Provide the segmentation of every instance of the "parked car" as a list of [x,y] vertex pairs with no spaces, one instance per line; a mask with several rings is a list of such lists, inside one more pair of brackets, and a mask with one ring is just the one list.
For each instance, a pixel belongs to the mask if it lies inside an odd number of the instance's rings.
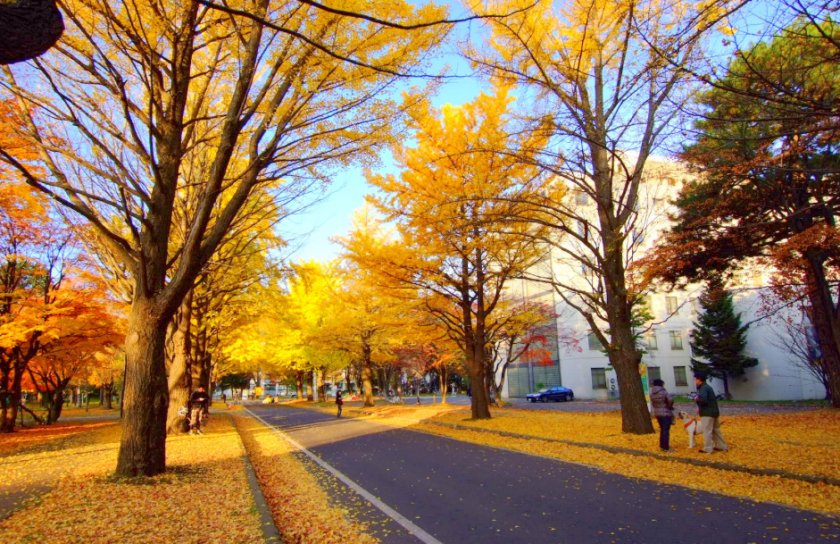
[[527,400],[531,402],[548,402],[549,400],[557,402],[574,400],[574,392],[568,388],[560,386],[553,386],[555,387],[544,388],[535,393],[531,393],[526,395]]

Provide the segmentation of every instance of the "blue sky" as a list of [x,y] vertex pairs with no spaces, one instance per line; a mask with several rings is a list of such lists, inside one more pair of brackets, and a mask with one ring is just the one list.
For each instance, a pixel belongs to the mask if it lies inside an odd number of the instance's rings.
[[[364,195],[372,191],[364,179],[361,168],[352,168],[336,177],[324,198],[305,212],[284,222],[281,228],[284,237],[290,238],[292,252],[284,252],[284,256],[295,262],[311,260],[328,261],[338,256],[341,250],[339,246],[330,241],[330,237],[346,235],[349,230],[354,212],[364,205]],[[479,94],[480,86],[477,79],[468,77],[458,77],[447,80],[432,101],[437,108],[447,103],[458,105],[472,100]],[[464,62],[453,53],[444,55],[436,65],[443,66],[445,62],[460,76],[468,75],[470,73]],[[387,158],[383,158],[383,169],[393,169]],[[464,26],[460,32],[465,33],[469,31],[469,26]],[[387,150],[383,156],[387,157]]]
[[[360,168],[348,170],[334,179],[328,193],[322,200],[300,215],[285,222],[282,227],[283,235],[290,239],[293,251],[284,251],[284,256],[293,261],[313,260],[327,261],[337,257],[340,252],[339,246],[330,241],[330,237],[346,235],[350,227],[353,214],[364,204],[364,196],[372,190],[366,183]],[[751,5],[751,11],[736,15],[734,22],[742,40],[755,42],[755,30],[761,30],[765,19],[776,9],[775,2],[766,0],[758,0]],[[471,100],[477,95],[480,89],[478,80],[473,78],[453,78],[444,83],[433,102],[438,108],[446,103],[462,104]],[[437,66],[448,63],[459,76],[469,75],[469,69],[453,52],[442,56]],[[456,0],[448,0],[453,18],[463,16],[464,12]],[[457,27],[458,39],[462,38],[479,27],[468,24]],[[725,64],[731,54],[728,47],[721,47],[719,63]],[[394,167],[385,162],[385,169]]]

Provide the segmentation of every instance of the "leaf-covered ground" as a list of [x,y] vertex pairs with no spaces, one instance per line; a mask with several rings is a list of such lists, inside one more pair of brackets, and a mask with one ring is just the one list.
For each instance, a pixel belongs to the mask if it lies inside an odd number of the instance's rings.
[[168,473],[139,481],[114,479],[111,475],[116,464],[120,430],[116,423],[61,426],[30,429],[0,437],[0,470],[3,474],[0,492],[6,499],[23,485],[38,493],[45,484],[54,490],[29,501],[7,519],[0,521],[0,531],[4,542],[119,543],[162,542],[195,543],[222,542],[257,542],[262,540],[262,533],[245,473],[242,444],[229,417],[212,417],[204,436],[172,436],[167,442]]
[[[17,512],[0,522],[4,542],[222,542],[261,542],[262,534],[242,457],[247,450],[277,526],[287,543],[377,542],[364,525],[354,521],[352,511],[331,503],[329,484],[314,474],[280,435],[241,412],[213,416],[204,436],[174,436],[167,441],[168,473],[141,483],[112,478],[120,432],[117,422],[65,424],[23,430],[0,438],[0,505],[12,506]],[[656,435],[621,434],[619,413],[567,413],[507,409],[494,411],[492,420],[472,421],[465,407],[401,405],[365,409],[346,407],[344,413],[469,441],[595,466],[610,472],[741,497],[840,515],[840,412],[829,410],[724,416],[723,432],[732,450],[707,456],[688,449],[686,436],[679,422],[672,430],[673,454],[660,454]],[[772,476],[754,474],[757,469],[780,472]],[[20,505],[17,501],[28,494],[39,497]],[[330,404],[320,408],[332,413]]]
[[[450,411],[419,425],[417,429],[459,439],[591,465],[614,473],[761,501],[773,502],[840,516],[840,411],[831,410],[724,416],[722,431],[730,447],[730,451],[704,455],[697,453],[703,438],[697,437],[698,446],[693,450],[688,448],[688,438],[680,422],[672,428],[671,444],[675,453],[661,454],[658,448],[658,435],[634,435],[621,433],[620,413],[567,413],[507,409],[493,411],[493,419],[478,421],[469,420],[469,413],[462,410]],[[761,470],[776,471],[779,475],[758,475],[754,473]],[[603,447],[629,450],[622,453],[606,452]],[[510,435],[528,435],[524,439]]]
[[295,449],[275,432],[254,419],[237,413],[234,418],[258,478],[262,490],[284,542],[288,544],[304,543],[321,544],[335,544],[348,542],[366,544],[377,542],[375,538],[365,533],[365,526],[354,521],[347,510],[331,504],[323,486],[295,455]]

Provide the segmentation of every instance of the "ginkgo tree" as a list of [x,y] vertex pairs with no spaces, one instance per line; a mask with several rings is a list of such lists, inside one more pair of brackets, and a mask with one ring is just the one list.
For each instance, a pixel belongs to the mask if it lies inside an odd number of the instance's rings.
[[217,251],[198,276],[192,289],[184,299],[170,324],[167,348],[167,369],[170,401],[167,427],[169,432],[176,430],[180,421],[179,408],[186,405],[192,391],[200,385],[212,391],[214,370],[225,356],[221,346],[232,329],[242,326],[247,318],[252,317],[246,310],[260,295],[258,285],[276,277],[275,265],[269,256],[270,251],[281,249],[283,242],[274,231],[274,226],[283,215],[281,203],[274,201],[266,190],[262,189],[254,192],[245,206],[245,213],[234,222]]
[[523,219],[528,213],[520,208],[520,202],[553,194],[555,189],[525,157],[544,144],[541,130],[518,130],[507,112],[514,97],[502,85],[461,107],[446,105],[438,112],[423,102],[411,110],[411,126],[416,145],[398,144],[392,150],[400,171],[394,175],[368,175],[368,180],[382,195],[369,199],[395,226],[398,236],[396,240],[378,239],[374,228],[356,228],[344,242],[355,263],[418,290],[426,311],[433,314],[462,349],[472,386],[472,417],[489,418],[488,350],[495,324],[494,315],[508,280],[539,261],[544,254],[542,227]]
[[[387,370],[387,365],[396,362],[395,348],[401,345],[412,333],[412,300],[399,291],[393,291],[377,281],[377,272],[359,266],[352,259],[343,264],[341,289],[337,294],[337,305],[330,331],[338,348],[347,351],[350,359],[358,365],[362,398],[365,406],[374,406],[373,380],[376,368]],[[387,378],[382,385],[387,387]]]
[[[70,0],[62,5],[68,26],[60,46],[34,63],[3,71],[3,85],[17,96],[29,114],[26,135],[45,170],[34,170],[3,149],[0,156],[17,169],[20,176],[86,221],[96,233],[100,251],[108,252],[134,282],[126,345],[125,416],[116,473],[125,476],[154,475],[165,471],[167,395],[165,338],[169,322],[257,186],[274,182],[273,193],[287,201],[307,194],[313,183],[326,182],[332,169],[370,157],[390,136],[400,109],[387,95],[403,68],[423,64],[426,53],[446,35],[444,27],[420,26],[409,30],[376,22],[421,23],[441,19],[442,9],[396,1],[383,4],[351,3],[345,13],[297,1],[244,0],[221,12],[196,1],[126,2],[119,4]],[[195,200],[185,217],[178,217],[176,200],[189,181]],[[197,155],[208,164],[207,175],[193,180],[186,170],[198,163]],[[372,18],[354,16],[363,7]],[[68,140],[58,146],[56,133]]]
[[[641,354],[635,346],[631,310],[646,288],[631,276],[634,245],[638,243],[639,193],[649,159],[674,128],[682,106],[691,94],[689,70],[702,58],[704,40],[737,2],[680,0],[565,0],[541,2],[509,17],[489,20],[487,40],[464,48],[463,55],[484,72],[513,86],[528,99],[517,113],[547,127],[550,139],[538,162],[570,190],[570,198],[541,201],[534,207],[550,218],[544,222],[556,232],[551,256],[582,272],[561,278],[549,272],[536,278],[552,284],[562,301],[579,312],[606,350],[621,387],[622,431],[636,433],[653,432],[639,373]],[[508,11],[528,4],[527,0],[500,0],[469,3],[477,13]]]

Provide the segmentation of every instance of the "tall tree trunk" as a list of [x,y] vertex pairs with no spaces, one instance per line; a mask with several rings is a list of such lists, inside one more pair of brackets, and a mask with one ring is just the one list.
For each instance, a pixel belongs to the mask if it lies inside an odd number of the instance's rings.
[[165,339],[168,319],[150,300],[137,295],[132,305],[126,337],[126,367],[124,403],[125,415],[116,471],[117,475],[126,477],[153,476],[164,472],[166,467],[166,418],[168,402],[168,389],[165,365]]
[[105,409],[112,409],[112,399],[113,383],[105,383],[101,385],[100,394],[100,406]]
[[0,360],[0,432],[5,432],[5,424],[8,412],[11,406],[11,364],[7,357],[3,356]]
[[304,395],[304,377],[305,373],[301,370],[295,371],[295,383],[296,387],[297,399],[302,399]]
[[373,373],[371,357],[371,347],[365,342],[362,349],[361,373],[362,389],[364,405],[366,407],[372,407],[376,404],[374,402],[372,381],[373,379]]
[[821,353],[826,374],[828,391],[834,408],[840,408],[840,317],[832,295],[831,289],[825,275],[822,256],[809,251],[808,258],[808,267],[806,271],[806,282],[811,308],[812,318]]
[[449,375],[448,368],[443,364],[439,369],[438,376],[439,374],[439,381],[441,392],[441,404],[447,404],[448,384],[448,379]]
[[318,399],[316,400],[323,401],[327,400],[326,394],[325,373],[326,371],[324,367],[318,369],[313,371],[316,375],[317,391]]
[[23,372],[18,363],[13,359],[11,365],[11,377],[6,394],[6,403],[3,410],[3,419],[0,423],[0,432],[7,433],[13,432],[16,424],[16,420],[22,397],[21,388]]
[[67,381],[63,383],[59,383],[57,387],[51,392],[47,393],[48,401],[48,410],[47,423],[50,424],[57,422],[61,416],[64,402],[64,394]]
[[487,376],[486,365],[484,358],[485,349],[483,344],[479,346],[473,339],[468,339],[466,358],[467,369],[470,377],[471,387],[471,419],[490,419],[488,389],[486,381]]
[[[462,286],[461,300],[462,326],[465,342],[467,364],[472,386],[471,407],[472,419],[490,419],[489,400],[487,378],[487,354],[486,321],[484,293],[485,284],[483,267],[475,265],[475,302],[471,298],[469,291],[470,264],[467,259],[462,258],[462,278],[466,280]],[[475,248],[475,263],[482,263],[481,248]],[[473,305],[475,309],[475,317],[473,321]]]
[[314,370],[311,370],[306,373],[307,395],[307,401],[314,402],[316,393],[315,394],[313,383],[315,378],[314,375]]
[[639,368],[641,361],[641,355],[636,347],[632,324],[632,310],[626,287],[626,277],[623,257],[624,239],[620,234],[606,227],[611,223],[609,217],[614,213],[610,206],[599,206],[601,222],[605,229],[603,240],[604,259],[603,274],[605,288],[607,321],[609,328],[610,344],[607,348],[609,361],[615,370],[621,394],[620,401],[623,432],[638,434],[648,434],[654,432],[652,421],[643,390]]
[[190,354],[191,356],[190,336],[192,297],[192,291],[185,298],[173,323],[175,328],[172,337],[172,359],[169,367],[168,378],[168,384],[169,400],[167,414],[167,422],[166,426],[168,435],[180,432],[183,417],[178,413],[181,408],[187,406],[192,389]]

